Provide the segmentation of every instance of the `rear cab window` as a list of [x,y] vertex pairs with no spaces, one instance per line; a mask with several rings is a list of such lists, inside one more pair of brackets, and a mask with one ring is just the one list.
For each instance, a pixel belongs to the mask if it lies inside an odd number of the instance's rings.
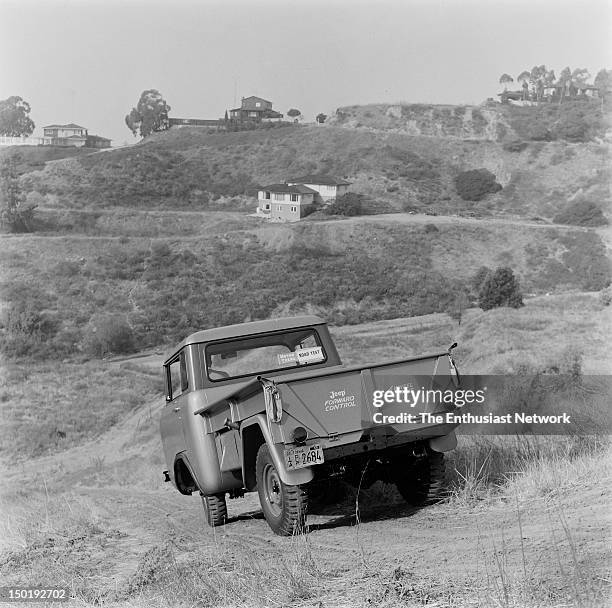
[[294,368],[324,364],[328,358],[318,332],[313,328],[302,329],[278,332],[214,342],[200,345],[206,365],[206,371],[208,379],[215,382]]

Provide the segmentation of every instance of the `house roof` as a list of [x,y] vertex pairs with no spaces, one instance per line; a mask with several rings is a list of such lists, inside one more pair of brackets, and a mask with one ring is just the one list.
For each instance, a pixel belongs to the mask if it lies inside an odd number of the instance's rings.
[[316,194],[316,191],[303,185],[274,184],[270,184],[272,185],[263,186],[258,189],[264,191],[269,191],[275,193],[307,194]]
[[330,176],[326,175],[321,175],[312,174],[286,180],[288,184],[307,184],[305,183],[320,185],[334,185],[338,186],[343,185],[350,185],[350,182]]
[[52,128],[61,128],[80,129],[84,129],[86,128],[72,123],[64,125],[54,124],[43,127],[43,128],[47,129]]
[[256,96],[249,96],[251,97],[242,98],[241,105],[242,109],[250,110],[263,109],[262,107],[257,107],[255,103],[267,104],[272,105],[272,102]]

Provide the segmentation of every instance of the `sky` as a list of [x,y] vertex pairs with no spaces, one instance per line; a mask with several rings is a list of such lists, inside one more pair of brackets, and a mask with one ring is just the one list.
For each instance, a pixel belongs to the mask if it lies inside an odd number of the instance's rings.
[[185,118],[221,118],[227,109],[238,106],[242,96],[256,95],[272,101],[278,112],[297,107],[310,122],[319,111],[331,115],[339,106],[370,103],[478,103],[500,92],[499,77],[504,71],[515,77],[524,70],[543,63],[558,74],[566,66],[588,68],[593,77],[601,67],[612,69],[612,0],[327,0],[197,0],[103,0],[0,0],[0,100],[17,94],[30,103],[37,136],[44,125],[73,122],[88,128],[90,133],[112,138],[114,146],[135,141],[123,120],[145,89],[157,88],[171,107],[170,116]]

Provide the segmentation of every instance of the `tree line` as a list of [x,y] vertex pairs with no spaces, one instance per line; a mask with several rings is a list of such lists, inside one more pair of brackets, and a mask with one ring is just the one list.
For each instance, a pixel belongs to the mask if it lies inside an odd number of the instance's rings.
[[[554,71],[543,64],[534,66],[531,70],[524,70],[517,76],[516,81],[522,85],[522,100],[543,101],[546,89],[552,87],[557,87],[560,91],[559,102],[566,98],[575,97],[580,91],[589,86],[596,87],[601,98],[609,95],[612,84],[612,70],[601,69],[597,74],[592,84],[588,82],[592,76],[586,68],[577,68],[572,70],[569,66],[565,67],[557,78]],[[509,73],[503,73],[498,80],[500,84],[504,85],[504,91],[508,91],[506,87],[516,80]]]

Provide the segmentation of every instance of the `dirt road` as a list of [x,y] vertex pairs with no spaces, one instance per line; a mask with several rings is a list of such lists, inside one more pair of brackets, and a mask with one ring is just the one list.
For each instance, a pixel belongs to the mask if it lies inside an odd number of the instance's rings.
[[[5,473],[5,487],[12,490],[3,497],[5,558],[0,558],[0,573],[33,585],[44,570],[81,582],[74,588],[80,602],[105,601],[110,605],[162,605],[169,600],[147,590],[163,577],[163,555],[170,555],[179,572],[191,571],[195,562],[202,577],[214,576],[218,569],[245,578],[240,588],[229,591],[223,602],[198,605],[368,606],[502,606],[507,593],[512,598],[506,605],[572,605],[555,601],[574,596],[579,581],[586,599],[602,600],[594,591],[593,598],[586,597],[589,589],[600,588],[610,562],[610,475],[577,479],[571,488],[556,488],[555,482],[540,496],[516,490],[464,500],[461,497],[417,511],[403,503],[390,487],[377,487],[309,516],[310,533],[298,538],[281,538],[272,533],[263,519],[255,493],[229,502],[229,525],[213,530],[206,526],[199,496],[184,497],[162,480],[161,448],[156,432],[160,403],[139,410],[95,441],[57,454],[14,465]],[[278,598],[272,578],[290,576],[302,582],[291,582],[292,594]],[[270,576],[269,588],[247,580],[264,563]],[[40,531],[37,541],[27,540],[33,522],[36,521]]]

